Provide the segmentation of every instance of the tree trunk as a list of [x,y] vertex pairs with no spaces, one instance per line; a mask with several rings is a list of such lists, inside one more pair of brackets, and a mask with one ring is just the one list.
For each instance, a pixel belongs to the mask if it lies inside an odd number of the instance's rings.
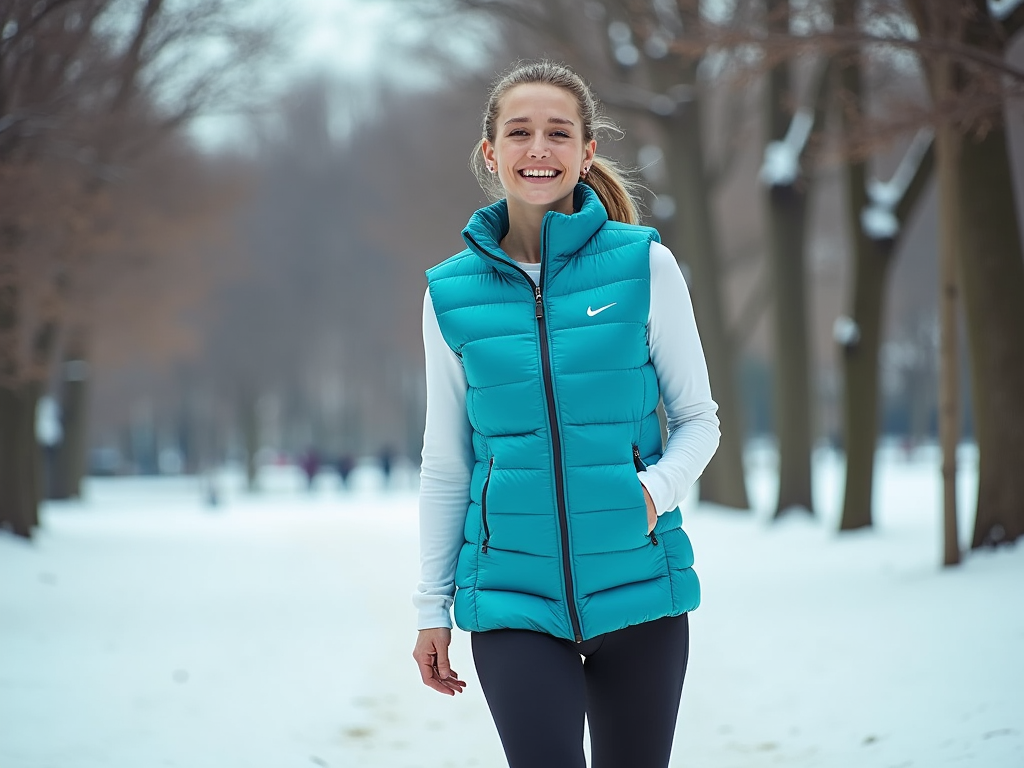
[[[958,324],[957,320],[958,286],[957,272],[962,240],[958,214],[961,181],[958,177],[958,144],[960,140],[952,126],[944,125],[939,128],[936,139],[938,160],[940,227],[940,329],[939,427],[942,456],[944,567],[960,563],[960,554],[957,524],[957,448],[960,434]],[[940,61],[935,79],[938,92],[945,95],[949,87],[949,68]]]
[[25,495],[27,502],[27,517],[30,525],[33,529],[39,526],[39,509],[44,496],[42,457],[42,451],[37,438],[36,429],[36,414],[39,401],[43,391],[43,386],[35,381],[24,385],[22,394],[23,414],[20,426],[20,454],[21,470],[26,484]]
[[775,368],[775,424],[779,453],[779,489],[776,516],[797,508],[813,512],[811,489],[811,461],[812,439],[811,410],[814,399],[811,392],[804,259],[806,208],[806,193],[793,187],[775,187],[769,193],[769,238],[774,284]]
[[81,494],[81,484],[86,471],[88,450],[87,429],[88,381],[88,365],[86,361],[85,342],[78,332],[72,338],[68,345],[62,370],[64,380],[61,395],[61,409],[63,437],[56,453],[56,480],[53,491],[53,497],[58,499],[79,498]]
[[[29,407],[29,391],[23,387],[0,387],[0,526],[5,526],[20,537],[31,538],[33,529],[38,523],[36,508],[36,480],[31,457],[37,450],[34,438],[34,403]],[[33,435],[30,444],[26,440],[26,434]]]
[[[846,471],[841,530],[852,530],[872,525],[873,472],[879,427],[878,379],[885,291],[890,256],[887,250],[857,233],[854,258],[853,313],[852,318],[858,330],[858,340],[843,347],[844,403]],[[859,216],[851,223],[859,230]]]
[[[719,251],[705,168],[702,118],[698,96],[659,122],[663,130],[667,171],[677,208],[678,226],[674,227],[668,244],[678,259],[690,266],[690,290],[707,363],[713,395],[719,406],[721,441],[716,454],[702,476],[699,490],[701,500],[743,510],[749,509],[743,462],[743,425],[733,350],[725,319],[719,270]],[[659,89],[665,92],[679,80],[679,66],[668,60],[659,66],[652,65]],[[694,74],[686,73],[685,80]]]
[[[1024,454],[1024,294],[1024,263],[1007,140],[1003,109],[976,118],[973,126],[981,136],[969,135],[959,139],[955,173],[959,238],[959,278],[968,338],[974,430],[979,454],[978,496],[972,548],[1014,541],[1024,534],[1024,474],[1021,470],[1021,458]],[[1007,29],[994,22],[987,0],[971,0],[964,12],[953,18],[947,33],[957,45],[965,44],[999,58],[1006,57]],[[972,74],[963,64],[938,67],[932,80],[933,94],[941,107],[945,98],[969,97],[975,85]],[[919,28],[934,36],[935,30],[927,30],[929,21],[938,18],[925,12],[923,2],[910,5]]]
[[[798,177],[793,183],[770,186],[766,197],[769,250],[775,293],[774,310],[775,358],[774,365],[775,427],[779,451],[779,493],[775,516],[792,509],[803,509],[813,513],[811,470],[812,433],[811,410],[814,399],[812,395],[808,333],[805,257],[807,193]],[[790,120],[783,110],[792,97],[788,64],[782,64],[769,73],[766,99],[768,142],[782,140],[786,135]]]
[[47,380],[59,334],[59,327],[56,319],[51,317],[42,321],[34,331],[31,348],[32,377],[21,385],[21,406],[23,410],[17,449],[17,461],[19,465],[19,481],[29,484],[25,493],[28,505],[27,513],[30,524],[34,527],[39,525],[39,508],[43,495],[42,453],[36,435],[36,414],[39,401],[44,391],[43,381]]
[[[846,474],[840,530],[852,530],[872,525],[873,474],[879,425],[878,380],[885,291],[892,248],[868,238],[861,223],[861,215],[868,204],[866,168],[864,161],[847,163],[847,224],[853,251],[852,319],[856,325],[857,337],[842,342],[844,435],[844,448],[846,456]],[[861,75],[858,63],[845,66],[841,74],[843,89],[860,107],[861,102]],[[845,110],[842,114],[844,125],[850,124]]]
[[8,257],[18,244],[18,233],[13,226],[3,227],[0,255],[5,260],[0,265],[0,527],[7,527],[18,536],[31,538],[33,522],[21,456],[21,440],[24,430],[22,423],[24,416],[23,392],[16,382],[18,370],[16,355],[18,296],[13,261]]
[[977,509],[972,548],[1014,541],[1024,534],[1024,473],[1021,469],[1024,448],[1024,266],[1005,130],[1001,125],[990,129],[982,139],[964,138],[958,160],[963,256],[960,263],[963,297],[970,352],[975,433],[979,451],[979,476]]

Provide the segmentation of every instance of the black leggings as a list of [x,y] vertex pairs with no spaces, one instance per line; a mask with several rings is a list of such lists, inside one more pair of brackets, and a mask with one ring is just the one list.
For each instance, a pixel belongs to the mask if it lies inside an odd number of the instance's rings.
[[511,768],[586,768],[583,746],[585,714],[590,727],[592,768],[667,768],[688,657],[689,640],[688,617],[684,614],[628,627],[578,644],[537,632],[522,630],[497,630],[472,634],[473,657],[481,685]]

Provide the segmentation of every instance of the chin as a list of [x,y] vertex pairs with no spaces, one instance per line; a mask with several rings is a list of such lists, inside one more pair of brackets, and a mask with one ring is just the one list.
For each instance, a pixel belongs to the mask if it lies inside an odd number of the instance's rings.
[[549,208],[556,208],[568,198],[570,207],[571,206],[575,185],[567,189],[561,189],[556,192],[550,191],[539,195],[539,191],[525,190],[523,194],[517,196],[524,203],[534,206]]

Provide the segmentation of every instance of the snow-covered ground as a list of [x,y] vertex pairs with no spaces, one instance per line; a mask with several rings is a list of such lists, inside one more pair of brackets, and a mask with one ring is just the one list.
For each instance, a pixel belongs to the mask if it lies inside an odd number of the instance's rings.
[[[221,507],[205,507],[197,480],[185,478],[92,480],[84,503],[48,505],[43,530],[31,546],[0,534],[0,768],[236,768],[502,766],[502,753],[473,672],[466,634],[455,633],[453,665],[470,684],[467,693],[450,700],[422,687],[411,659],[413,612],[408,598],[418,571],[415,492],[408,474],[397,489],[383,492],[371,471],[356,473],[356,489],[342,493],[329,476],[309,495],[289,469],[273,469],[260,496],[247,496],[228,478]],[[773,491],[771,451],[750,452],[750,483],[754,515],[690,506],[685,512],[703,586],[703,605],[691,617],[692,649],[672,766],[871,768],[958,766],[1021,768],[1024,758],[1024,546],[971,554],[958,569],[940,570],[939,477],[935,455],[885,452],[879,471],[875,530],[843,535],[835,533],[842,467],[832,454],[821,452],[816,462],[817,521],[798,516],[769,524]],[[967,452],[961,487],[968,513],[975,473]]]

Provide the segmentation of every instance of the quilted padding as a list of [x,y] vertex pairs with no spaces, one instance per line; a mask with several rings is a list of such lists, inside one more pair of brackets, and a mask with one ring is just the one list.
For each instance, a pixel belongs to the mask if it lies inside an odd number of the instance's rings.
[[468,385],[467,407],[476,459],[456,577],[455,620],[464,629],[526,628],[578,641],[639,622],[692,610],[700,600],[692,552],[678,509],[661,516],[654,536],[647,536],[644,497],[634,461],[634,446],[648,466],[659,459],[663,445],[656,410],[659,394],[646,334],[650,295],[649,249],[655,230],[608,221],[604,208],[589,186],[577,185],[574,214],[547,213],[542,228],[541,320],[537,316],[535,286],[498,245],[509,227],[504,200],[475,213],[463,234],[469,248],[427,271],[429,290],[443,338],[463,362]]

